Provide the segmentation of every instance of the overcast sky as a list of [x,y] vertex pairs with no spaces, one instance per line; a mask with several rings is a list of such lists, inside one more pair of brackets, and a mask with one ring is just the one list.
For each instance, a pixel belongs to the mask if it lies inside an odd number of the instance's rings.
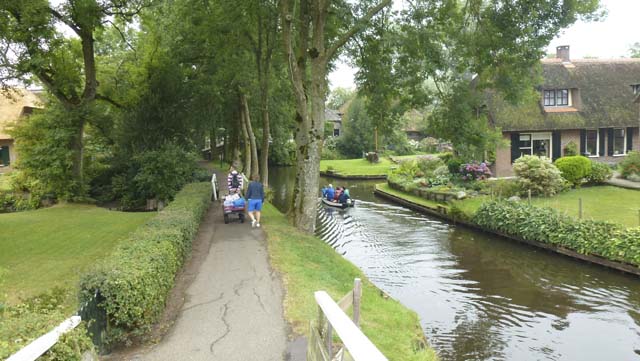
[[[640,14],[640,0],[601,0],[601,2],[608,11],[608,15],[604,21],[592,23],[577,23],[564,31],[552,41],[548,48],[547,53],[555,53],[556,46],[563,45],[570,45],[571,58],[581,58],[586,56],[602,58],[615,58],[629,55],[629,49],[632,44],[640,41],[640,33],[637,32],[638,18]],[[330,85],[332,89],[336,87],[345,87],[350,88],[354,87],[353,77],[356,70],[345,64],[338,64],[336,70],[329,75]],[[393,0],[397,3],[403,0]]]

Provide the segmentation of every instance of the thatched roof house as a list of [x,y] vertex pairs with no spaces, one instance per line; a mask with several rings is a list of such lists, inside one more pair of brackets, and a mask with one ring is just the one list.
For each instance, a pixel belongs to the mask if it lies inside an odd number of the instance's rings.
[[14,150],[14,141],[7,131],[11,126],[23,116],[31,114],[34,109],[42,107],[42,101],[35,92],[25,89],[16,89],[11,91],[8,95],[0,92],[0,169],[6,169],[17,157]]
[[528,99],[519,105],[513,105],[490,93],[488,100],[489,119],[493,125],[502,129],[504,137],[510,141],[511,149],[498,149],[495,172],[500,176],[511,175],[511,163],[524,154],[541,155],[556,159],[564,155],[566,146],[571,142],[575,143],[580,153],[600,161],[617,162],[631,149],[640,149],[638,130],[640,119],[639,107],[636,100],[640,94],[640,59],[570,59],[569,46],[557,47],[557,58],[541,60],[543,82]]

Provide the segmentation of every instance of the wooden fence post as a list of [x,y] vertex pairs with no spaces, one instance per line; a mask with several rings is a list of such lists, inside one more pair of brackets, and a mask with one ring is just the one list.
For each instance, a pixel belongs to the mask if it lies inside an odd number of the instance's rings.
[[582,198],[579,198],[579,219],[582,219],[583,215]]
[[362,290],[362,284],[360,278],[354,278],[353,299],[353,320],[355,324],[359,327],[360,310],[361,306]]

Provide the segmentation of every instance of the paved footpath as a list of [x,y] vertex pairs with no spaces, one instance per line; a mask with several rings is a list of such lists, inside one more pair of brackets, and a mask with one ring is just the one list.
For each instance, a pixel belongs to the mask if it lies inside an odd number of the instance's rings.
[[213,202],[199,230],[199,236],[212,237],[208,253],[192,283],[186,290],[186,300],[175,323],[161,342],[146,352],[133,356],[132,360],[160,361],[165,360],[192,360],[257,361],[284,360],[287,340],[287,327],[282,315],[283,292],[281,282],[276,273],[270,268],[264,233],[260,228],[252,229],[248,220],[243,224],[236,222],[224,225],[220,202]]

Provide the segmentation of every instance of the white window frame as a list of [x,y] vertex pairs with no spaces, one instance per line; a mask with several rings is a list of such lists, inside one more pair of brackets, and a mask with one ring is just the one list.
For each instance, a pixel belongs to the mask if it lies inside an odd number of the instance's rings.
[[552,159],[553,155],[553,140],[552,133],[548,132],[533,132],[529,133],[519,133],[519,141],[521,141],[522,136],[529,136],[529,147],[518,147],[522,156],[523,150],[527,150],[529,151],[528,155],[533,155],[533,140],[545,140],[549,142],[549,159]]
[[585,151],[589,150],[588,149],[588,136],[587,132],[591,131],[595,131],[596,135],[596,154],[594,155],[590,155],[589,158],[595,158],[600,157],[599,151],[600,149],[600,134],[599,129],[586,129],[585,132]]
[[[613,156],[616,157],[626,156],[627,150],[627,132],[626,128],[613,128],[614,132],[614,136],[612,138],[613,143],[614,141],[613,148],[614,153]],[[619,129],[623,130],[623,152],[619,154],[615,154],[615,131]]]
[[632,89],[632,90],[635,95],[640,94],[640,84],[633,84],[631,85]]

